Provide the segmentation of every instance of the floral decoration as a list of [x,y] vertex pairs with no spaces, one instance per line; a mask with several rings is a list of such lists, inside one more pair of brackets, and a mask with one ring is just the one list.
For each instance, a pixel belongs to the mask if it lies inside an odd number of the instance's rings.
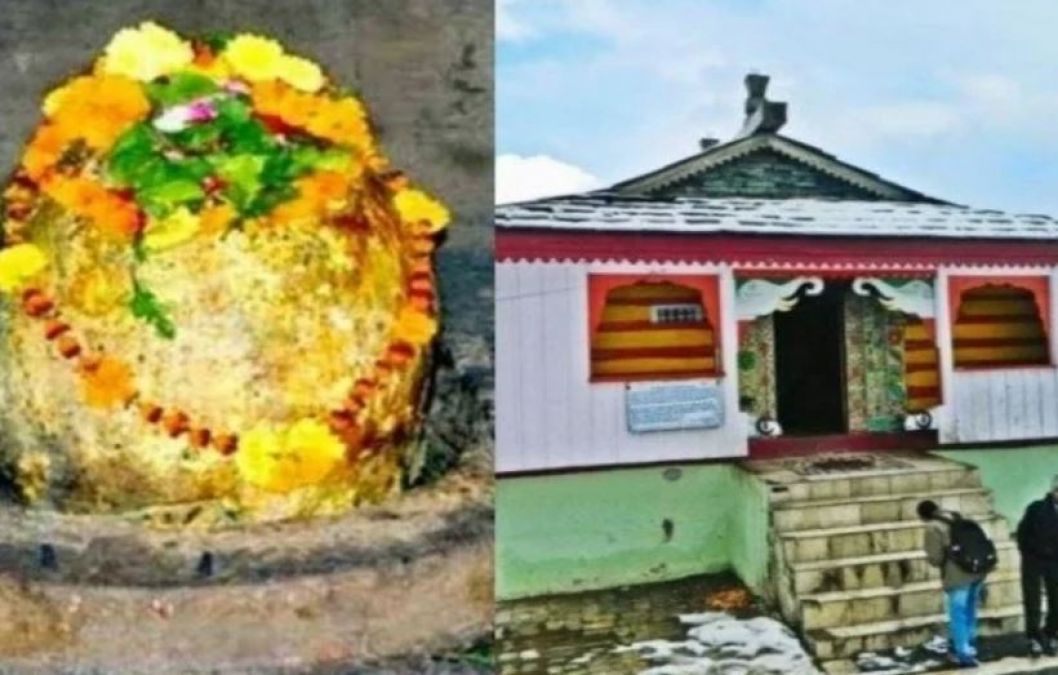
[[[213,448],[223,456],[234,456],[239,475],[249,484],[269,492],[286,492],[325,481],[350,463],[373,453],[395,426],[371,420],[372,397],[393,396],[395,373],[415,368],[438,330],[432,263],[434,236],[450,219],[445,206],[390,169],[377,147],[361,100],[334,86],[316,63],[286,51],[277,41],[249,33],[190,41],[151,21],[117,32],[91,70],[54,89],[43,101],[44,120],[25,148],[20,165],[4,193],[3,227],[0,231],[0,299],[16,305],[39,326],[55,355],[72,363],[84,404],[100,411],[135,408],[146,425],[172,438],[185,438],[192,449]],[[175,340],[181,331],[175,307],[153,293],[140,269],[144,262],[194,242],[209,243],[249,224],[278,228],[314,226],[355,233],[368,226],[350,195],[367,173],[389,212],[408,253],[408,278],[390,340],[367,375],[358,379],[342,403],[289,424],[264,422],[246,431],[211,429],[175,406],[147,399],[137,387],[135,368],[120,357],[90,346],[65,316],[47,272],[56,264],[55,252],[34,217],[48,208],[61,207],[102,240],[118,243],[125,253],[79,275],[61,295],[84,316],[101,316],[119,306],[161,340]]]

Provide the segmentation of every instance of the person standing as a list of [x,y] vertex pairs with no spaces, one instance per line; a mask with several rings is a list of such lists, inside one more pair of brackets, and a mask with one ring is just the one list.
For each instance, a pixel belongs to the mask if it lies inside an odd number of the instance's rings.
[[[1031,503],[1027,508],[1018,526],[1016,537],[1021,559],[1021,578],[1026,630],[1031,656],[1040,656],[1043,652],[1053,656],[1058,650],[1058,474],[1052,478],[1050,491],[1041,499]],[[1046,620],[1041,631],[1041,588],[1046,592],[1048,610]]]
[[960,668],[977,668],[976,634],[977,630],[977,613],[985,572],[972,573],[962,568],[949,555],[952,542],[951,523],[962,518],[959,514],[942,511],[936,503],[930,500],[923,500],[917,506],[918,515],[926,524],[924,547],[929,564],[940,569],[948,614],[950,643],[953,651],[952,658]]

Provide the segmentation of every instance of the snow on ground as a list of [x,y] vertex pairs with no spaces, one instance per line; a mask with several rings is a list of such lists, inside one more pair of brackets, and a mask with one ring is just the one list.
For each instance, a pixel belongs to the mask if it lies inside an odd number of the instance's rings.
[[733,675],[747,673],[758,675],[815,675],[819,672],[793,632],[783,624],[769,617],[740,619],[724,612],[707,612],[695,614],[680,615],[680,621],[689,627],[685,641],[652,640],[616,648],[617,653],[635,652],[649,665],[639,675]]

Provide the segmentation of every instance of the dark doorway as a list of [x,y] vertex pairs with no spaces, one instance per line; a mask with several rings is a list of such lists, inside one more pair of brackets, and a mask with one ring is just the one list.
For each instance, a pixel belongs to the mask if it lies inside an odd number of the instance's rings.
[[843,433],[847,430],[845,407],[844,338],[843,302],[848,287],[847,283],[828,281],[823,293],[817,296],[803,295],[791,311],[774,313],[778,417],[784,434],[801,435]]

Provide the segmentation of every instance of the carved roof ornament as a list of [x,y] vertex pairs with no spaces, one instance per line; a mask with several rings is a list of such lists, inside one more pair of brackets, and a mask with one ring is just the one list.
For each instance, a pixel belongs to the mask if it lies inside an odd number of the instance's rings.
[[783,102],[776,102],[767,100],[766,91],[770,76],[750,72],[745,79],[745,84],[748,92],[745,108],[746,117],[742,128],[736,138],[743,138],[756,135],[777,133],[787,121],[787,104]]
[[799,276],[782,284],[763,279],[752,279],[740,285],[736,292],[736,308],[738,321],[750,321],[760,316],[765,316],[780,311],[790,311],[797,303],[799,299],[798,292],[804,287],[804,295],[819,296],[824,290],[824,279],[816,276]]
[[934,290],[932,285],[922,280],[913,280],[899,285],[893,284],[875,277],[860,277],[853,280],[852,289],[856,294],[867,297],[872,295],[870,288],[873,286],[881,303],[887,310],[898,311],[928,319],[935,317],[935,305]]

